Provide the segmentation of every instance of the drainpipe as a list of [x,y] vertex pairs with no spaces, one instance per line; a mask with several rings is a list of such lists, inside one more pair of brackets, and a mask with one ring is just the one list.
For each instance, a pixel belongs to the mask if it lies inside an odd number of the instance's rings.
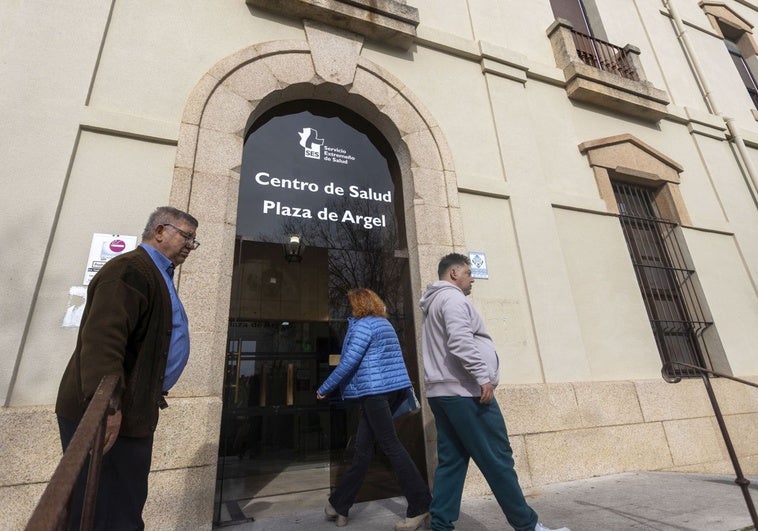
[[758,204],[758,173],[749,155],[743,139],[733,118],[723,116],[719,111],[706,77],[704,75],[684,24],[671,0],[661,0],[668,10],[674,22],[678,38],[681,42],[699,83],[708,108],[711,113],[722,118],[733,141],[736,146],[749,180],[748,187],[755,203]]
[[730,133],[740,155],[749,178],[753,186],[753,195],[754,201],[758,202],[755,192],[758,188],[758,178],[756,178],[756,169],[749,155],[744,141],[738,131],[734,118],[725,118],[725,122],[728,130]]

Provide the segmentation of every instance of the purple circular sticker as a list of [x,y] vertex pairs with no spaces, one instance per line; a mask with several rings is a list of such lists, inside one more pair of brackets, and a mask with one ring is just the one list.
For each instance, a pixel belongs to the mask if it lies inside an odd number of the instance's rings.
[[109,245],[110,250],[116,253],[118,253],[122,252],[125,248],[125,242],[121,240],[117,239],[112,241],[111,241]]

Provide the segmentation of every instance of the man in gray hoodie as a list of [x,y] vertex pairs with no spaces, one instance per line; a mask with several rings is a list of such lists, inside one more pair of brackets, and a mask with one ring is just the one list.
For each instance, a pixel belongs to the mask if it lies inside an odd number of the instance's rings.
[[[537,513],[527,504],[519,485],[503,416],[493,394],[499,380],[499,360],[492,340],[479,313],[467,298],[474,282],[468,257],[454,253],[442,257],[438,267],[439,281],[428,286],[420,301],[423,316],[422,349],[424,366],[426,395],[435,419],[437,434],[438,465],[435,474],[431,508],[432,530],[454,530],[454,523],[459,517],[462,493],[470,457],[475,462],[487,481],[508,521],[516,531],[551,531],[538,522]],[[569,531],[566,527],[554,531]]]

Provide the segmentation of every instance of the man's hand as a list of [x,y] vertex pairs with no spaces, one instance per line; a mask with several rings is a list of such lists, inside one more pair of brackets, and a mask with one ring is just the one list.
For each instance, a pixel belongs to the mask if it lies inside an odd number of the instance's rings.
[[107,418],[104,441],[103,454],[107,453],[115,443],[118,436],[122,419],[122,414],[120,410],[117,410],[113,415],[109,415]]
[[494,396],[494,386],[490,382],[481,385],[481,392],[480,403],[489,404],[493,400]]
[[323,400],[326,396],[327,395],[322,395],[317,392],[316,395],[317,399],[319,400]]

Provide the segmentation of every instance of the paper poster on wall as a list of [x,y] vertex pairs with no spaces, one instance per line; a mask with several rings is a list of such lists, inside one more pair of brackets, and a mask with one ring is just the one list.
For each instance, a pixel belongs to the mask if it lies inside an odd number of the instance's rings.
[[62,326],[65,328],[74,328],[79,326],[81,321],[86,300],[86,286],[72,286],[69,290],[69,297],[66,311],[63,318]]
[[106,262],[114,257],[136,248],[137,242],[137,236],[127,236],[110,234],[94,233],[93,236],[83,282],[86,287],[98,271],[103,267]]

